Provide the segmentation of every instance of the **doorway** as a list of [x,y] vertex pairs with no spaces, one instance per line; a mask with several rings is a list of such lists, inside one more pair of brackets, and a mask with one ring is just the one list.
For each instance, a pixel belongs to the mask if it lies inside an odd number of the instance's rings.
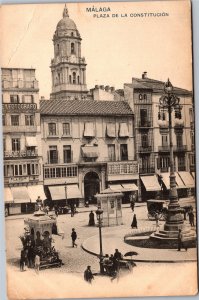
[[84,188],[85,202],[88,201],[89,201],[89,203],[95,204],[97,203],[97,199],[93,197],[100,192],[100,182],[98,174],[94,172],[90,172],[86,174],[84,178]]

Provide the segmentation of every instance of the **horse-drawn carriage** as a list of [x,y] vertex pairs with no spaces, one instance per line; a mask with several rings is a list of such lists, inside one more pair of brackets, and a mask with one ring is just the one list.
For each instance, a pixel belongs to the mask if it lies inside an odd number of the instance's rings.
[[169,201],[165,200],[161,200],[151,199],[149,200],[147,200],[147,207],[148,213],[147,215],[149,220],[154,220],[158,217],[159,220],[166,220],[168,211],[168,205]]

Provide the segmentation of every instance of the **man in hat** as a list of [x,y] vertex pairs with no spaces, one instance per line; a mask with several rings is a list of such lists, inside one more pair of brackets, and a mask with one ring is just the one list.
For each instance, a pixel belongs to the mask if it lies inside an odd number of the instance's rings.
[[74,228],[72,228],[71,239],[72,237],[72,247],[76,246],[77,248],[77,244],[75,242],[77,238],[77,234]]

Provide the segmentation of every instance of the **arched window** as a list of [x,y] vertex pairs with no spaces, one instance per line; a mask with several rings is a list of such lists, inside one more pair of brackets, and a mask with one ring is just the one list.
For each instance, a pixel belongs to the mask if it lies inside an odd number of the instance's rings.
[[69,83],[71,84],[72,83],[71,76],[70,74],[69,76]]
[[58,43],[57,46],[57,54],[59,54],[60,48]]
[[74,33],[72,31],[71,34],[72,38],[74,35]]
[[142,100],[143,99],[143,95],[141,94],[139,94],[139,100]]
[[75,54],[75,47],[74,43],[71,43],[71,54]]
[[144,100],[147,100],[147,94],[144,94],[143,96]]
[[73,84],[76,84],[76,72],[74,72],[72,73],[73,79]]
[[78,74],[77,79],[78,85],[80,82],[80,78]]

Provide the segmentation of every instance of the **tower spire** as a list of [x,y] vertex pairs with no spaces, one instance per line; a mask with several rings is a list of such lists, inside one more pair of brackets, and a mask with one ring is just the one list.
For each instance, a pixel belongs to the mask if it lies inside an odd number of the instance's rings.
[[66,4],[65,5],[63,12],[63,18],[68,17],[69,17],[68,10]]

